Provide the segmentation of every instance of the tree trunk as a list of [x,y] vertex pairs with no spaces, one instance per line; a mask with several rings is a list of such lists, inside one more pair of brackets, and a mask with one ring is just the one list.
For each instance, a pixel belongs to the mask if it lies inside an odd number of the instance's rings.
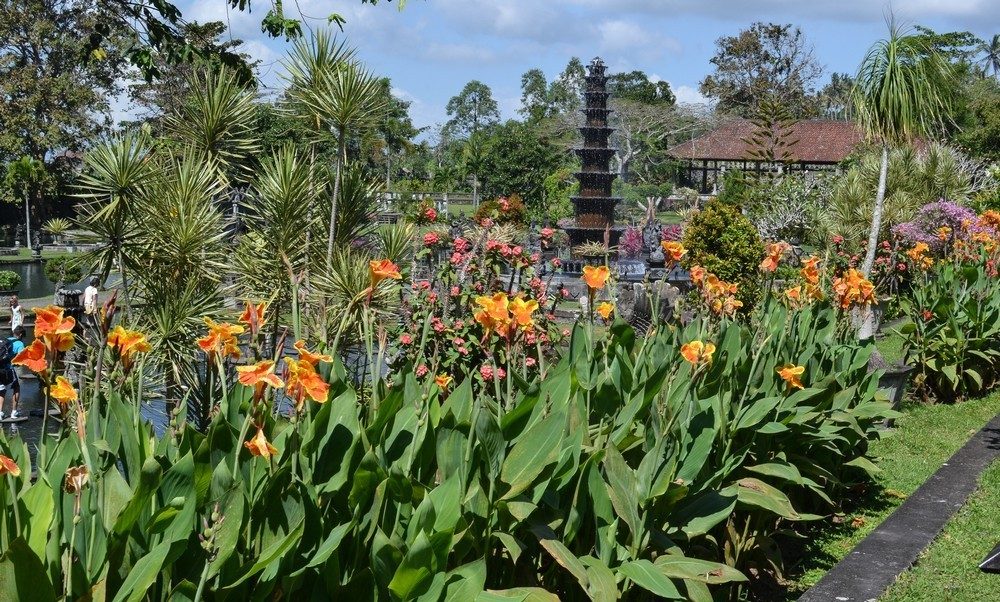
[[[888,146],[883,144],[878,187],[873,211],[871,229],[869,235],[865,258],[862,268],[863,275],[868,279],[874,265],[883,213],[887,181],[888,159]],[[862,309],[859,317],[860,323],[858,338],[862,340],[870,338],[875,334],[874,313],[870,305]]]
[[31,239],[30,212],[29,203],[29,195],[26,191],[25,196],[25,206],[26,228],[26,248],[30,249],[32,248]]
[[883,213],[885,196],[888,165],[888,147],[883,144],[878,186],[872,218],[871,228],[869,234],[865,258],[862,268],[863,275],[868,278],[873,267],[877,248]]
[[345,139],[345,132],[341,130],[339,138],[339,145],[336,166],[334,187],[331,208],[326,264],[328,271],[332,266],[332,259],[336,230],[337,205],[340,192],[341,176],[342,167],[344,162],[344,155],[346,146]]

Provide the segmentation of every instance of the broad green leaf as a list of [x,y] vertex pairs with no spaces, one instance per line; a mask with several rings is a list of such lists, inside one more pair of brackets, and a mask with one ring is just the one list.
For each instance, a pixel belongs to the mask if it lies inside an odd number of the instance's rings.
[[558,456],[561,441],[565,428],[565,414],[557,412],[548,416],[525,432],[513,447],[503,463],[500,476],[502,481],[511,487],[504,495],[502,499],[512,498],[531,487],[534,481],[549,464],[553,463]]
[[603,462],[608,485],[608,494],[619,517],[623,519],[629,527],[634,543],[641,533],[641,526],[638,511],[638,484],[634,473],[618,450],[613,444],[606,447],[605,457]]
[[619,594],[615,577],[612,571],[600,560],[591,556],[580,557],[580,561],[585,565],[589,582],[589,586],[586,591],[594,602],[614,602],[619,599]]
[[737,581],[742,582],[747,580],[744,574],[734,568],[724,564],[676,555],[667,554],[660,556],[654,561],[654,565],[665,575],[672,578],[685,579],[691,579],[710,584],[718,584]]
[[147,554],[138,560],[129,572],[117,594],[113,602],[137,602],[145,598],[151,585],[155,582],[171,549],[171,541],[165,541],[156,546]]
[[794,508],[786,495],[774,487],[756,478],[747,477],[739,480],[737,484],[737,496],[740,503],[761,508],[768,510],[781,517],[791,520],[799,520],[803,518]]
[[49,579],[41,560],[20,536],[11,541],[8,547],[0,557],[0,602],[17,602],[27,600],[42,602],[55,601],[56,595],[53,586]]
[[486,564],[484,559],[480,559],[461,566],[449,572],[447,578],[447,583],[445,591],[444,602],[463,602],[473,599],[484,591],[486,577]]
[[618,567],[618,572],[629,578],[637,585],[659,597],[667,599],[684,599],[670,579],[648,560],[641,559],[627,562]]

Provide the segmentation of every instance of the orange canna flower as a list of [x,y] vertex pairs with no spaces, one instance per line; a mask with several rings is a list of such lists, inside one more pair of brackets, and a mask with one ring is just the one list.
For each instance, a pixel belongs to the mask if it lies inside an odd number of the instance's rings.
[[533,300],[526,301],[520,296],[509,302],[508,308],[511,316],[518,326],[527,329],[534,325],[532,314],[539,308],[537,301]]
[[145,353],[150,351],[151,347],[145,335],[140,332],[126,329],[119,324],[109,333],[107,344],[118,352],[121,361],[126,371],[130,369],[132,364],[132,356],[137,353]]
[[610,275],[610,269],[606,266],[588,266],[583,267],[583,274],[582,278],[587,285],[591,292],[602,289],[605,286]]
[[217,323],[207,317],[203,319],[210,330],[207,335],[197,340],[197,344],[211,359],[218,355],[224,359],[228,357],[239,359],[241,355],[236,336],[244,332],[244,327],[227,323]]
[[848,309],[852,304],[863,305],[869,305],[876,302],[873,284],[869,281],[858,271],[851,268],[840,277],[833,280],[833,291],[837,296],[841,309]]
[[72,332],[76,324],[75,319],[71,317],[64,317],[64,309],[57,306],[49,306],[41,308],[33,308],[36,317],[35,326],[35,337],[41,341],[49,352],[64,352],[72,348],[75,342],[75,338]]
[[454,378],[447,374],[438,374],[434,380],[435,384],[442,390],[446,390]]
[[796,306],[801,302],[802,298],[802,294],[801,286],[796,286],[785,290],[784,295],[787,301],[794,306]]
[[250,451],[251,455],[267,458],[277,455],[278,451],[266,438],[262,429],[258,427],[257,434],[251,439],[244,443],[245,447]]
[[64,308],[53,305],[41,308],[36,307],[32,310],[35,314],[35,335],[40,338],[43,335],[58,335],[71,333],[75,326],[75,319],[71,317],[64,317]]
[[614,305],[609,302],[602,302],[596,306],[595,310],[603,319],[607,320],[611,315],[614,309]]
[[50,396],[61,404],[65,405],[78,399],[78,394],[68,379],[60,375],[56,377],[55,382],[50,388],[49,392]]
[[486,296],[480,296],[475,299],[475,304],[481,308],[474,313],[474,319],[481,324],[487,332],[492,331],[503,337],[508,337],[510,333],[511,316],[508,310],[510,303],[506,293],[495,293],[492,297]]
[[664,252],[668,258],[675,262],[680,261],[683,256],[688,253],[688,250],[684,247],[682,243],[674,241],[668,242],[660,242]]
[[821,287],[817,285],[813,284],[807,284],[805,287],[805,292],[807,297],[811,300],[815,300],[819,301],[823,300],[825,296]]
[[947,241],[950,236],[952,232],[951,228],[947,226],[943,226],[937,229],[937,238],[941,241]]
[[698,339],[684,344],[681,348],[681,354],[684,359],[693,365],[697,365],[701,363],[710,363],[716,348],[713,343],[704,343]]
[[297,350],[299,359],[308,363],[314,368],[321,362],[325,362],[328,363],[333,361],[332,356],[324,354],[315,353],[307,350],[305,341],[300,340],[295,342],[294,347]]
[[699,286],[703,283],[706,273],[705,267],[697,266],[693,266],[690,271],[690,277],[692,281],[695,285]]
[[791,248],[789,244],[784,242],[779,242],[775,243],[771,243],[767,245],[767,255],[760,265],[760,270],[768,272],[774,272],[777,268],[780,262],[782,255]]
[[779,376],[786,382],[788,391],[796,388],[803,390],[804,386],[799,377],[803,375],[805,371],[805,366],[797,366],[790,364],[786,364],[776,370]]
[[388,259],[381,260],[374,260],[370,261],[370,275],[371,287],[374,288],[377,284],[386,279],[400,280],[401,276],[398,266]]
[[326,403],[329,391],[329,385],[316,371],[313,365],[306,359],[293,359],[285,357],[285,361],[287,370],[286,375],[287,381],[286,394],[295,401],[297,410],[301,410],[306,398],[310,399],[319,403]]
[[236,366],[239,382],[246,386],[255,388],[258,396],[262,393],[265,386],[268,385],[274,388],[283,388],[284,382],[274,373],[275,362],[271,360],[264,360],[251,365]]
[[11,458],[4,455],[0,454],[0,476],[7,474],[16,477],[20,476],[21,471],[17,463]]
[[819,283],[819,272],[818,267],[820,259],[814,255],[802,260],[803,267],[800,271],[801,276],[803,277],[808,284],[815,285]]
[[267,306],[267,302],[262,302],[255,304],[246,300],[244,310],[238,320],[241,323],[246,325],[249,329],[251,333],[256,334],[266,322],[265,317],[265,313]]
[[48,365],[45,346],[41,340],[35,339],[31,344],[26,347],[14,357],[11,363],[15,365],[23,366],[40,376],[44,380],[47,375]]

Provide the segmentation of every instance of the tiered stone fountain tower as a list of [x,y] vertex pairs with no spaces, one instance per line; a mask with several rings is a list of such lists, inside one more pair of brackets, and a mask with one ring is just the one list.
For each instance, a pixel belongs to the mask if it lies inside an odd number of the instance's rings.
[[605,73],[606,67],[601,58],[594,58],[588,66],[583,112],[585,120],[580,130],[583,140],[583,146],[574,150],[582,161],[581,171],[576,174],[579,184],[579,196],[573,197],[575,220],[574,226],[566,228],[571,243],[574,247],[585,242],[603,242],[611,246],[616,246],[624,227],[614,225],[615,208],[620,199],[612,196],[612,183],[617,175],[608,168],[615,151],[609,144],[609,138],[614,129],[608,126],[610,110],[607,106],[609,95],[606,88],[608,77]]

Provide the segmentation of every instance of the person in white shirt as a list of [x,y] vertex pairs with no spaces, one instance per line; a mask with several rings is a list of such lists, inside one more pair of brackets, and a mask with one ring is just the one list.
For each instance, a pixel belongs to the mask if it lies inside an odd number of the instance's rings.
[[24,319],[24,314],[22,306],[21,306],[17,295],[13,295],[10,299],[11,321],[10,327],[12,332],[18,327],[23,325]]
[[97,312],[98,306],[98,289],[99,279],[96,277],[92,277],[89,282],[89,286],[87,286],[84,292],[84,312],[87,323],[91,325],[96,325]]

